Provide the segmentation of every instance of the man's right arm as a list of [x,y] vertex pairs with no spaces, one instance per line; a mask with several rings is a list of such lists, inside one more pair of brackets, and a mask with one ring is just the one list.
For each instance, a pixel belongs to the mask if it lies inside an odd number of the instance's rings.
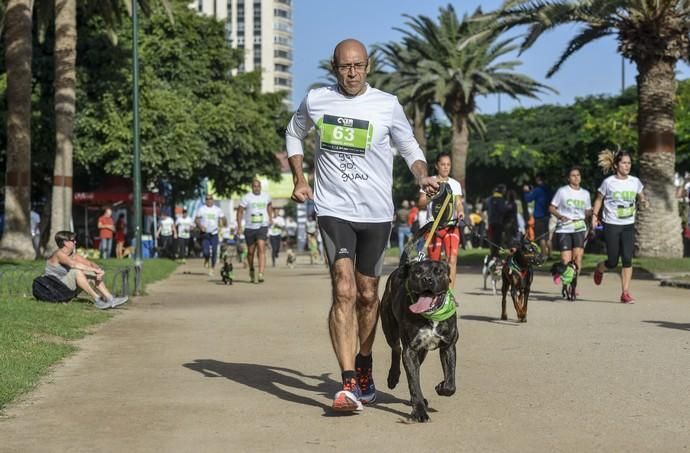
[[313,124],[309,115],[307,106],[308,94],[300,105],[298,109],[293,115],[286,129],[286,146],[288,158],[293,177],[293,181],[294,187],[292,197],[294,201],[302,203],[313,196],[311,189],[304,175],[303,168],[303,141]]

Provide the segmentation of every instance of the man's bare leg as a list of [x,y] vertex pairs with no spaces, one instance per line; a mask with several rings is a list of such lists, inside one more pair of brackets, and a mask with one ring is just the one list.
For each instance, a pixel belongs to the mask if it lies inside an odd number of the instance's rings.
[[357,292],[356,305],[356,312],[358,328],[359,346],[359,354],[366,356],[370,355],[373,347],[378,319],[379,301],[378,293],[379,277],[370,277],[357,272],[356,275],[356,288]]
[[[331,309],[329,315],[329,329],[332,345],[342,372],[354,370],[354,358],[357,347],[357,331],[358,333],[356,310],[357,291],[353,261],[347,258],[343,258],[336,261],[332,267],[332,276],[333,298]],[[373,342],[373,334],[369,347],[369,351]]]
[[76,282],[78,287],[85,292],[95,300],[100,297],[99,295],[91,285],[88,280],[87,276],[83,272],[79,270],[75,270],[76,275],[75,276]]
[[258,271],[261,275],[264,273],[266,264],[266,241],[258,240],[256,244],[257,253],[258,257]]

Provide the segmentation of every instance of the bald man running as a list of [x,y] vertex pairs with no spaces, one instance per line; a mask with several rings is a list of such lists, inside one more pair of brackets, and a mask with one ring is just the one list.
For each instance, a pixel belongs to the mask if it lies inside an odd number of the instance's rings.
[[[302,202],[313,197],[330,267],[333,292],[329,320],[330,339],[342,373],[343,388],[335,396],[332,409],[345,412],[362,410],[362,403],[374,402],[376,395],[372,374],[372,350],[378,318],[378,286],[385,248],[390,234],[394,212],[392,197],[393,142],[423,190],[432,193],[439,189],[435,179],[428,177],[424,154],[415,140],[409,123],[397,98],[368,85],[366,81],[369,65],[366,47],[355,39],[346,39],[336,46],[331,64],[333,73],[337,79],[337,85],[310,90],[291,120],[286,131],[287,150],[294,181],[293,201]],[[312,127],[317,129],[317,142],[314,160],[315,172],[313,193],[303,173],[303,141]]]

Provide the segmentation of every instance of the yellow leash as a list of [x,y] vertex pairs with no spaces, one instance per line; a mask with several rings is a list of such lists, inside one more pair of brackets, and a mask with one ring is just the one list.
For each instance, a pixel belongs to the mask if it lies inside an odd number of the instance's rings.
[[[445,210],[447,207],[449,202],[453,195],[452,192],[448,192],[441,206],[440,210],[438,214],[434,220],[432,227],[425,241],[423,250],[427,250],[429,245],[441,219]],[[423,253],[419,255],[423,255]]]

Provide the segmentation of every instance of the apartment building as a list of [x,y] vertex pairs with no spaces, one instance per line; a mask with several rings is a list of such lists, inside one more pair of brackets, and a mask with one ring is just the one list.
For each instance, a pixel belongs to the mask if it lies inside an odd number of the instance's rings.
[[262,91],[269,92],[284,90],[288,92],[287,98],[289,99],[292,91],[292,42],[293,38],[292,27],[292,0],[197,0],[189,5],[199,12],[225,22],[226,38],[233,48],[245,49],[244,63],[240,66],[239,71],[251,71],[260,69],[262,73]]

